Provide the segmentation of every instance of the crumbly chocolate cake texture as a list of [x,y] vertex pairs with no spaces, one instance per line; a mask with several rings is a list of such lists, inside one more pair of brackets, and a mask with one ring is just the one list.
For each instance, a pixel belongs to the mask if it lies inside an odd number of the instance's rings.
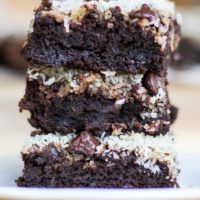
[[116,1],[115,0],[107,1],[102,0],[98,1],[87,1],[79,0],[75,2],[67,0],[65,1],[44,1],[42,6],[36,11],[36,15],[34,23],[24,47],[23,52],[24,57],[35,67],[46,65],[54,67],[68,67],[90,69],[98,71],[106,70],[113,71],[119,71],[131,73],[143,73],[150,70],[159,73],[166,71],[166,67],[171,53],[176,49],[180,36],[179,18],[176,17],[175,11],[173,3],[165,1],[134,1],[130,0],[124,1],[120,0]]
[[145,76],[141,75],[136,76],[127,74],[121,75],[107,72],[97,73],[79,70],[62,71],[62,69],[56,71],[45,67],[42,73],[30,71],[27,80],[27,86],[26,93],[20,104],[20,109],[31,111],[31,117],[29,121],[34,128],[39,128],[46,132],[58,132],[62,134],[66,134],[74,129],[80,131],[88,130],[95,134],[97,134],[114,129],[119,126],[126,130],[133,130],[137,132],[143,132],[152,135],[166,134],[169,130],[171,122],[171,107],[169,102],[164,79],[152,73]]
[[33,24],[23,47],[22,53],[28,64],[25,95],[19,103],[20,111],[26,110],[30,112],[29,122],[35,129],[25,144],[21,152],[24,163],[23,175],[16,180],[18,186],[23,187],[72,188],[76,187],[103,188],[143,188],[178,187],[177,178],[179,172],[174,145],[174,137],[170,130],[171,126],[176,119],[178,111],[170,102],[167,87],[167,69],[172,57],[178,46],[180,38],[180,17],[176,14],[174,2],[165,0],[94,0],[43,0],[41,4],[36,10]]
[[73,133],[66,136],[61,136],[53,134],[34,136],[28,141],[22,152],[23,158],[26,162],[26,166],[24,170],[24,176],[18,179],[18,185],[28,187],[84,187],[129,188],[172,187],[177,186],[176,181],[176,177],[178,173],[177,164],[175,157],[173,143],[173,138],[171,134],[156,137],[139,134],[132,132],[120,135],[115,135],[103,137],[94,137],[88,132],[82,132],[78,137]]

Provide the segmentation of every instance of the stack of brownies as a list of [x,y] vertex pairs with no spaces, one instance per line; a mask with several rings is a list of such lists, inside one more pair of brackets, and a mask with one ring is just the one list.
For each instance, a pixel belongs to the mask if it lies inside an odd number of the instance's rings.
[[68,187],[125,188],[178,187],[177,180],[178,170],[173,136],[169,129],[176,117],[177,109],[170,104],[167,89],[167,68],[172,54],[177,48],[180,38],[180,18],[176,15],[174,3],[166,0],[44,0],[41,5],[36,11],[34,22],[23,48],[23,55],[29,63],[25,96],[20,102],[20,109],[30,111],[31,115],[29,122],[35,129],[22,151],[22,156],[25,164],[23,174],[17,181],[18,186],[33,187]]

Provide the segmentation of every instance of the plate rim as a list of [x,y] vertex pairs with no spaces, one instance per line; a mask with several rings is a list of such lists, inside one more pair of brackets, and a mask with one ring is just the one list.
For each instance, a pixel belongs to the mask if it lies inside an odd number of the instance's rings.
[[29,188],[7,187],[0,187],[0,199],[18,200],[21,199],[25,200],[30,199],[36,200],[37,199],[46,199],[50,200],[53,199],[78,200],[98,200],[102,199],[115,200],[135,200],[133,199],[142,200],[150,198],[156,200],[160,200],[164,199],[171,200],[177,199],[175,200],[189,200],[196,199],[194,200],[200,199],[200,187],[194,188],[187,188],[183,189],[179,188],[175,189],[102,189],[80,188],[70,188],[56,189],[34,188]]

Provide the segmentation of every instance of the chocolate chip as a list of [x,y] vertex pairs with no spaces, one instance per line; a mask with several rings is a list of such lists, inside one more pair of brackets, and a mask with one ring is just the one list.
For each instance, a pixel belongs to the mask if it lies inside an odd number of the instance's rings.
[[55,147],[51,147],[50,151],[51,149],[51,155],[55,157],[58,157],[59,156],[59,152],[58,151]]
[[117,12],[121,12],[121,10],[120,6],[115,6],[115,11]]
[[139,11],[134,12],[134,11],[130,13],[129,17],[132,19],[137,18],[146,18],[150,20],[154,20],[157,16],[157,14],[153,11],[152,11],[148,5],[144,4]]
[[151,95],[157,95],[158,93],[159,88],[162,87],[163,87],[164,83],[164,82],[161,77],[154,73],[150,72],[146,74],[144,78],[144,87],[148,90]]
[[92,155],[95,151],[97,146],[99,145],[99,141],[88,132],[86,131],[85,131],[81,133],[78,137],[73,140],[68,148],[69,151],[73,153],[82,153],[88,156]]

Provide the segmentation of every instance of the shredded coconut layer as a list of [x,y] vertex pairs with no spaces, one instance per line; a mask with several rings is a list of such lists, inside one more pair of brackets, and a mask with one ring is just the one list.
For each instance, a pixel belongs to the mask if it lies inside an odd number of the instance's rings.
[[[92,71],[78,69],[58,68],[54,68],[46,67],[48,68],[36,69],[29,69],[28,74],[29,80],[37,80],[41,81],[44,87],[40,87],[43,92],[47,94],[47,98],[52,98],[50,97],[57,96],[62,97],[69,94],[81,94],[87,92],[92,95],[96,95],[99,91],[105,98],[110,99],[116,99],[116,105],[122,105],[125,103],[132,103],[136,100],[143,102],[144,106],[148,108],[148,111],[141,112],[141,119],[152,118],[157,118],[159,114],[165,114],[171,111],[166,110],[167,98],[166,89],[161,86],[158,91],[158,94],[154,96],[149,96],[147,89],[143,86],[142,82],[144,75],[122,74],[112,71],[104,71],[100,73]],[[53,83],[60,83],[59,91],[54,94],[49,89]],[[146,127],[147,130],[152,131],[150,127]]]
[[72,93],[79,94],[83,93],[87,90],[92,94],[96,94],[97,92],[101,92],[103,96],[109,99],[115,99],[119,100],[127,98],[127,101],[132,95],[132,88],[142,82],[143,75],[121,74],[116,73],[118,72],[107,71],[99,73],[92,71],[77,69],[60,68],[56,69],[52,68],[45,68],[38,71],[35,69],[29,69],[28,73],[29,79],[41,80],[44,86],[48,87],[57,82],[61,83],[61,86],[57,95],[62,96]]
[[[169,168],[169,177],[165,177],[172,180],[176,178],[178,174],[177,164],[176,159],[176,154],[174,148],[174,139],[171,133],[164,136],[160,136],[154,137],[143,134],[139,134],[132,131],[132,132],[126,134],[116,135],[97,137],[101,144],[96,148],[95,154],[103,156],[108,161],[108,165],[113,165],[109,158],[116,159],[122,159],[133,153],[137,156],[135,163],[140,165],[152,171],[152,173],[161,173],[158,163],[162,163]],[[69,153],[66,149],[71,141],[76,137],[76,133],[71,133],[66,136],[62,136],[53,134],[43,135],[38,135],[29,139],[26,143],[22,151],[23,154],[28,154],[32,152],[40,152],[46,147],[50,144],[54,144],[58,149],[66,151],[67,156]],[[71,159],[70,159],[69,155],[66,159],[73,160],[82,159],[84,158],[79,155],[71,155]]]
[[82,5],[94,5],[96,6],[98,10],[102,12],[114,7],[118,6],[121,8],[122,12],[127,13],[131,12],[132,10],[136,10],[140,8],[142,5],[147,4],[152,9],[154,9],[163,12],[167,12],[174,16],[175,12],[175,5],[173,2],[166,0],[115,0],[105,1],[107,0],[90,1],[86,2],[85,0],[76,0],[76,3],[74,3],[74,0],[68,0],[64,1],[56,0],[49,0],[52,4],[52,9],[56,10],[62,13],[68,13],[77,12]]

